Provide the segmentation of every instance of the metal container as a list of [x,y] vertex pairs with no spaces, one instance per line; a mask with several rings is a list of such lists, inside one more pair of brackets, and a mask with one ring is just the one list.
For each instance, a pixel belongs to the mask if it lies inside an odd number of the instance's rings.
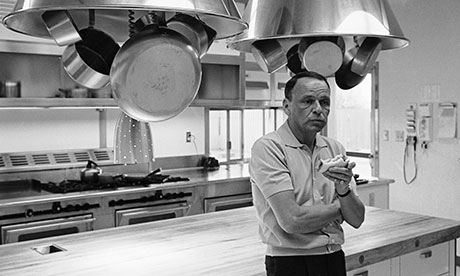
[[7,98],[16,98],[21,97],[21,83],[18,81],[5,81],[3,87],[3,91],[2,95]]

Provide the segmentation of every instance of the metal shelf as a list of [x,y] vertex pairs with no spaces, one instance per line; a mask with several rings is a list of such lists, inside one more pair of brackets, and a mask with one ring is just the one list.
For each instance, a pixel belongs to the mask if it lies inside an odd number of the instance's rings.
[[118,108],[117,104],[115,103],[114,99],[110,98],[0,98],[0,109],[34,109],[38,108],[51,109],[65,108],[70,109],[93,109],[104,108],[102,109],[111,108]]

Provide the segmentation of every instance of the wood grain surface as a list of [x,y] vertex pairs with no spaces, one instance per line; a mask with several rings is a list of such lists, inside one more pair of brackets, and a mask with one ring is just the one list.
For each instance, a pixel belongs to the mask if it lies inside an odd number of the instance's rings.
[[[96,231],[0,246],[0,276],[15,275],[21,276],[34,275],[186,275],[240,275],[244,276],[265,275],[264,266],[264,255],[265,247],[259,240],[257,233],[257,223],[254,207],[206,214]],[[366,207],[366,219],[359,230],[344,225],[346,240],[343,248],[346,255],[347,269],[350,270],[460,237],[460,222],[450,220],[375,208]],[[63,247],[65,251],[42,255],[31,248],[52,245]]]

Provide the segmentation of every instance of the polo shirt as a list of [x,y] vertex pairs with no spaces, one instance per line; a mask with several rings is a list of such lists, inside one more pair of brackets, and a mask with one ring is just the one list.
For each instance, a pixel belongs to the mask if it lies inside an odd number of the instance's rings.
[[[339,154],[346,154],[345,148],[336,140],[317,134],[316,141],[313,151],[306,145],[299,142],[292,132],[286,121],[279,129],[260,138],[254,143],[249,164],[249,171],[254,203],[259,223],[259,235],[263,243],[267,244],[266,254],[270,256],[305,255],[314,255],[331,253],[340,250],[344,240],[343,230],[341,226],[342,221],[334,221],[316,232],[289,234],[280,227],[270,206],[267,199],[277,193],[290,190],[294,192],[296,202],[302,206],[309,206],[325,204],[331,204],[336,196],[333,182],[318,172],[321,159],[329,159]],[[350,185],[352,192],[357,195],[356,184],[352,178]]]

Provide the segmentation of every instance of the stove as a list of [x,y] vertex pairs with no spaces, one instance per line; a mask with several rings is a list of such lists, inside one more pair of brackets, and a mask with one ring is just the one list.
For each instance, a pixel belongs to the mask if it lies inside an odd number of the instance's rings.
[[[0,244],[24,241],[34,239],[102,229],[140,223],[195,214],[191,207],[196,200],[195,195],[196,191],[194,185],[185,185],[190,178],[163,172],[161,168],[152,169],[152,163],[127,164],[114,164],[104,163],[100,165],[91,160],[85,160],[76,165],[58,168],[26,168],[22,171],[14,167],[14,172],[4,173],[0,171]],[[182,181],[184,185],[172,185]]]

